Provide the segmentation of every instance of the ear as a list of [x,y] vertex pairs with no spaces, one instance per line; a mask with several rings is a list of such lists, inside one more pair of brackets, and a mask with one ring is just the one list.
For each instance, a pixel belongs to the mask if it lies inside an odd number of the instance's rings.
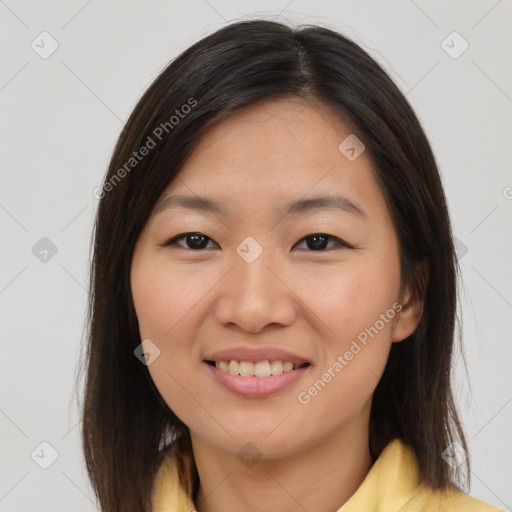
[[392,342],[398,342],[402,341],[411,335],[417,327],[422,317],[424,306],[424,297],[428,281],[428,262],[424,260],[415,265],[415,274],[413,278],[413,282],[407,284],[401,293],[398,301],[401,307],[395,318],[393,327]]

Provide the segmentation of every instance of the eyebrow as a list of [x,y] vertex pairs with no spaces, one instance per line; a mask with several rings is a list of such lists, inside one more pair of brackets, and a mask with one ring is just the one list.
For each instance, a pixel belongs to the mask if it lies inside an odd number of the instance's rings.
[[[297,215],[306,213],[311,211],[324,209],[339,210],[364,219],[366,215],[362,208],[355,202],[341,195],[335,195],[319,196],[290,202],[284,207],[283,215]],[[153,212],[152,216],[155,216],[164,210],[175,207],[180,207],[197,211],[210,213],[224,216],[228,213],[224,207],[213,199],[201,196],[177,195],[172,195],[162,200],[156,207]]]

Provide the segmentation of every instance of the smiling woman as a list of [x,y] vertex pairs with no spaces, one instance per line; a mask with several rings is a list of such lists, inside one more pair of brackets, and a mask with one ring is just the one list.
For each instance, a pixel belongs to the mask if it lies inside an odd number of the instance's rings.
[[257,20],[231,24],[191,46],[165,69],[140,100],[120,136],[105,179],[106,183],[171,115],[192,96],[196,102],[116,186],[102,194],[96,220],[89,309],[90,327],[82,431],[87,468],[103,510],[113,512],[261,510],[272,511],[312,510],[316,512],[497,510],[464,493],[463,465],[469,471],[466,442],[453,399],[450,381],[456,301],[456,265],[449,218],[439,173],[428,140],[406,99],[376,62],[356,44],[334,31],[314,26],[293,29],[279,23]]

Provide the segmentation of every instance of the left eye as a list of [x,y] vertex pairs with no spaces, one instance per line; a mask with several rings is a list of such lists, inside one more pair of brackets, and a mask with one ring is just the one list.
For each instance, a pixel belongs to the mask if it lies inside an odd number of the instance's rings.
[[333,241],[335,246],[350,247],[349,245],[338,238],[331,235],[326,234],[322,233],[315,233],[307,236],[300,240],[294,247],[296,247],[305,241],[308,249],[315,251],[322,251],[327,248],[327,242],[330,238]]
[[[345,247],[350,248],[351,246],[345,242],[334,236],[322,233],[315,233],[307,236],[301,239],[298,243],[294,245],[294,248],[306,242],[306,248],[313,251],[321,251],[334,246]],[[214,241],[205,235],[200,233],[185,233],[172,238],[163,244],[166,247],[174,245],[194,250],[201,250],[207,248],[208,240],[216,244]],[[330,240],[335,243],[328,248],[328,241]],[[185,245],[178,243],[178,242],[185,239]]]

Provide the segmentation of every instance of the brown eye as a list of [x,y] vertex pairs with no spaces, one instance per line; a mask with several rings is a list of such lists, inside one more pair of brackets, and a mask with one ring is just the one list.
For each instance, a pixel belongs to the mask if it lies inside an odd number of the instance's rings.
[[[165,242],[164,246],[166,247],[174,245],[177,245],[186,249],[197,250],[201,250],[207,248],[208,241],[212,240],[205,235],[200,233],[185,233],[176,236]],[[184,244],[177,242],[183,240]]]
[[[315,233],[302,238],[294,247],[298,247],[301,243],[305,243],[307,250],[319,252],[323,252],[334,247],[340,247],[351,248],[351,246],[337,237],[323,233]],[[201,233],[192,232],[190,233],[183,233],[172,238],[163,244],[162,245],[166,247],[176,245],[186,249],[197,251],[208,248],[208,242],[210,241],[218,246],[212,239]],[[333,242],[330,246],[329,242]]]
[[326,234],[322,233],[318,233],[309,235],[301,239],[295,247],[296,247],[305,241],[307,249],[314,251],[323,251],[327,248],[332,248],[333,246],[327,247],[329,239],[330,239],[334,242],[334,246],[342,247],[350,247],[350,246],[338,238],[331,235]]

